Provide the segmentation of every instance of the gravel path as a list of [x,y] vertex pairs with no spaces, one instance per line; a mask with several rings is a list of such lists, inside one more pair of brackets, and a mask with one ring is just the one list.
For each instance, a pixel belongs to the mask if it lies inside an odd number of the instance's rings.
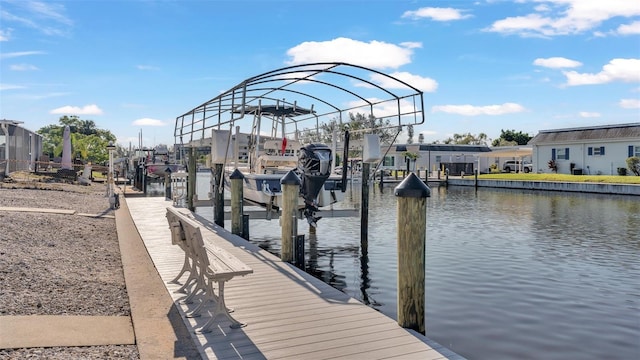
[[[0,315],[103,315],[124,316],[131,315],[124,278],[114,218],[95,218],[86,216],[4,211],[0,212]],[[26,207],[75,210],[80,213],[113,215],[106,197],[106,185],[95,183],[89,186],[55,183],[28,182],[24,183],[0,183],[0,207]],[[0,350],[0,359],[139,359],[136,345],[122,346],[66,347]]]

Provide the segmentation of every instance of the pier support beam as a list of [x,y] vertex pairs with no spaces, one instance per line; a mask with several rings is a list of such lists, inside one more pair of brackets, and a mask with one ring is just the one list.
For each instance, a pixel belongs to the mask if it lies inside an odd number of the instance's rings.
[[300,179],[293,171],[289,171],[280,181],[282,188],[282,200],[280,221],[281,223],[281,260],[290,263],[294,262],[294,245],[297,234],[297,223],[298,201],[301,183]]
[[425,335],[425,264],[426,242],[426,198],[430,196],[430,188],[414,173],[410,173],[395,189],[394,193],[398,199],[397,204],[397,218],[398,280],[397,303],[398,324],[402,327],[412,329]]
[[231,227],[232,233],[236,235],[243,236],[243,181],[244,177],[242,173],[236,168],[230,176],[231,188]]

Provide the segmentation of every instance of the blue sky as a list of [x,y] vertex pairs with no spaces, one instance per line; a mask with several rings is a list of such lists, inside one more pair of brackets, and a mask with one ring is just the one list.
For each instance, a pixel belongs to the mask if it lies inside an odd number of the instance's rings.
[[456,133],[486,133],[490,139],[499,137],[501,128],[534,134],[543,129],[640,122],[640,0],[404,1],[400,0],[248,1],[187,1],[52,1],[0,0],[0,119],[21,120],[30,131],[55,123],[64,115],[76,115],[114,133],[122,145],[137,144],[140,131],[145,145],[172,144],[175,118],[251,76],[293,64],[323,61],[340,61],[366,66],[406,80],[424,92],[426,122],[414,130],[425,135],[425,142],[441,141]]

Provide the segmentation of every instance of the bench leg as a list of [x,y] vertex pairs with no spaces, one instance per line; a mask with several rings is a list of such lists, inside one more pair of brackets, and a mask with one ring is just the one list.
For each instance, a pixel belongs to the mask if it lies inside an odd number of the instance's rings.
[[199,277],[200,278],[197,267],[194,260],[192,260],[190,266],[189,272],[189,276],[184,284],[178,289],[173,292],[176,293],[186,293],[186,289],[190,286],[193,281],[198,281]]
[[179,284],[178,283],[180,282],[178,281],[187,271],[191,272],[190,267],[191,269],[191,264],[190,264],[188,255],[185,252],[185,257],[183,266],[178,275],[172,280],[167,283]]
[[193,303],[193,299],[200,290],[204,292],[206,295],[206,285],[205,280],[204,280],[200,277],[199,276],[196,280],[195,285],[191,290],[190,294],[183,299],[182,298],[182,303],[186,304],[190,304]]
[[[246,323],[242,323],[238,321],[230,315],[230,310],[226,306],[224,300],[224,281],[218,281],[218,300],[214,311],[210,318],[203,326],[199,328],[196,332],[201,333],[207,333],[211,332],[211,327],[213,327],[215,320],[218,315],[224,315],[231,323],[230,328],[240,328],[246,326]],[[210,290],[212,287],[210,283]]]

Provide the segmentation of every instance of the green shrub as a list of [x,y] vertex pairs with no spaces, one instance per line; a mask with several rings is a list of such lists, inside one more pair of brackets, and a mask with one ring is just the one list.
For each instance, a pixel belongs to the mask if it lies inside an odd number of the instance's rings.
[[617,171],[618,175],[621,176],[626,176],[627,174],[627,168],[619,167],[618,166]]

